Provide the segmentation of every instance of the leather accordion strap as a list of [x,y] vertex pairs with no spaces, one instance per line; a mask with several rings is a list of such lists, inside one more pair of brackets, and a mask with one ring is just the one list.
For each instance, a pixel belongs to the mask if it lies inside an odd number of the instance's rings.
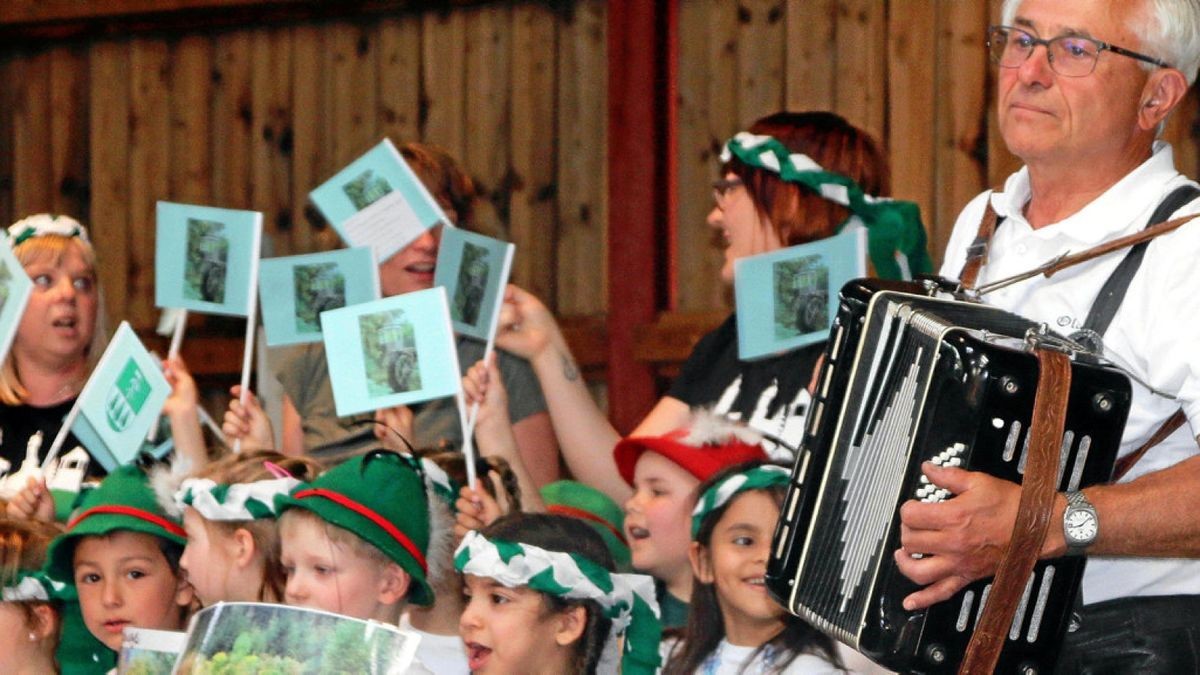
[[1018,510],[1010,542],[1002,557],[985,606],[969,643],[959,670],[959,674],[993,674],[1010,628],[1015,612],[1043,545],[1049,527],[1055,495],[1071,377],[1070,360],[1065,354],[1040,348],[1035,350],[1039,365],[1039,377],[1030,429],[1029,448]]
[[1165,421],[1146,443],[1130,454],[1117,460],[1115,464],[1111,482],[1116,483],[1136,464],[1147,451],[1163,441],[1188,421],[1181,408]]
[[967,250],[967,256],[959,277],[962,287],[966,289],[973,289],[976,284],[978,275],[983,265],[986,264],[988,248],[991,239],[995,232],[998,222],[998,216],[992,206],[989,198],[975,238]]

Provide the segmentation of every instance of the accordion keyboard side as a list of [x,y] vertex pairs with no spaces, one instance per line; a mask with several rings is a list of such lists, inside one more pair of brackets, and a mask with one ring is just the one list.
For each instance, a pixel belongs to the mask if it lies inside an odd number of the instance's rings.
[[[874,344],[856,357],[863,362],[875,348],[886,359],[905,351],[898,369],[893,363],[856,390],[846,371],[845,354],[863,340],[880,343],[880,331],[862,326],[863,303],[852,298],[844,300],[838,323],[857,326],[846,335],[852,341],[831,339],[828,351],[837,357],[825,365],[820,382],[830,382],[828,397],[814,397],[827,408],[810,425],[778,527],[767,575],[768,587],[788,609],[878,662],[899,671],[953,673],[959,663],[989,590],[990,579],[969,585],[957,597],[921,612],[905,612],[899,603],[917,587],[895,570],[892,554],[899,546],[898,506],[910,498],[947,498],[923,483],[920,468],[922,460],[953,461],[972,469],[1020,483],[1037,371],[1033,355],[1001,339],[989,339],[976,330],[951,330],[932,342],[919,330],[888,334],[880,344]],[[1076,488],[1108,479],[1128,408],[1129,386],[1123,375],[1102,367],[1076,362],[1063,444],[1059,489]],[[1050,672],[1083,571],[1083,559],[1060,559],[1039,563],[1029,583],[1000,660],[1000,671]],[[1019,333],[1028,322],[991,315],[982,318],[1007,333]],[[968,317],[975,309],[956,303],[940,313]],[[916,358],[914,345],[935,345],[936,359],[926,351]],[[896,436],[910,434],[911,444],[901,448]],[[940,312],[937,303],[925,303],[921,311]]]
[[839,415],[851,369],[840,367],[844,360],[849,362],[858,343],[866,306],[865,298],[844,292],[840,295],[839,310],[834,319],[809,410],[805,433],[798,450],[791,477],[791,483],[774,535],[772,549],[765,575],[766,588],[782,606],[795,613],[795,576],[808,532],[808,524],[817,492],[808,486],[824,468],[835,425],[827,420]]

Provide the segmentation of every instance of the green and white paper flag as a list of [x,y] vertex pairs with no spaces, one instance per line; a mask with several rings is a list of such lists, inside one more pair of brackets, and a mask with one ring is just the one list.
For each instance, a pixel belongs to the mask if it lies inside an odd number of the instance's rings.
[[[127,322],[122,322],[80,394],[65,424],[96,460],[109,472],[135,459],[151,426],[156,422],[171,389],[157,364]],[[57,454],[57,448],[51,447],[47,460]]]

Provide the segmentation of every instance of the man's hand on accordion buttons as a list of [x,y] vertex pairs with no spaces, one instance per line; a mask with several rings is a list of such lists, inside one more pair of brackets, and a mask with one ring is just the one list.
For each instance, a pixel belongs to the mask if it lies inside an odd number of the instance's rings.
[[971,581],[994,574],[1010,538],[1018,507],[1020,492],[1019,485],[982,473],[940,466],[927,462],[921,467],[931,482],[955,495],[945,501],[929,502],[910,500],[901,507],[901,549],[894,553],[898,568],[907,578],[926,587],[905,598],[904,607],[910,610],[921,609],[949,598]]

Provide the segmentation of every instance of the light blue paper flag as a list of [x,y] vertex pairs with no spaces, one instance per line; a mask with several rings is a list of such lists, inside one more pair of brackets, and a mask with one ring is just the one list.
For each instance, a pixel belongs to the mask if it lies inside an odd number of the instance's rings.
[[11,249],[9,239],[0,236],[0,362],[5,357],[14,339],[32,290],[32,283],[21,264],[17,259]]
[[866,274],[866,230],[861,227],[848,227],[836,236],[734,261],[739,359],[744,360],[760,359],[825,340],[837,310],[838,292],[845,283]]
[[256,277],[262,231],[262,216],[259,212],[180,204],[160,201],[157,206],[156,255],[156,306],[163,308],[185,309],[196,312],[247,317],[254,313],[253,295],[256,291]]
[[408,165],[390,140],[386,139],[310,193],[310,198],[347,245],[353,247],[366,246],[375,251],[377,261],[385,261],[417,238],[426,230],[439,225],[452,225],[440,206]]
[[445,288],[450,307],[451,324],[458,333],[490,343],[492,337],[510,272],[512,259],[515,248],[513,244],[463,230],[446,228],[442,234],[435,271],[434,284]]
[[312,254],[265,259],[260,263],[260,297],[267,344],[273,346],[318,342],[322,339],[320,314],[325,311],[372,301],[380,298],[378,271],[370,248],[361,247]]
[[58,453],[69,430],[108,472],[135,459],[151,426],[155,424],[171,389],[157,364],[126,321],[122,322],[69,413],[44,462],[43,467]]
[[[492,354],[499,315],[516,245],[459,229],[445,228],[442,233],[434,280],[435,285],[445,288],[449,300],[452,325],[461,334],[486,342],[483,360],[487,361]],[[474,461],[473,434],[480,404],[477,400],[465,416],[462,452],[467,459],[469,485],[474,485]]]
[[345,416],[460,394],[461,384],[457,353],[444,288],[433,288],[324,312],[321,317],[326,356],[338,415]]

